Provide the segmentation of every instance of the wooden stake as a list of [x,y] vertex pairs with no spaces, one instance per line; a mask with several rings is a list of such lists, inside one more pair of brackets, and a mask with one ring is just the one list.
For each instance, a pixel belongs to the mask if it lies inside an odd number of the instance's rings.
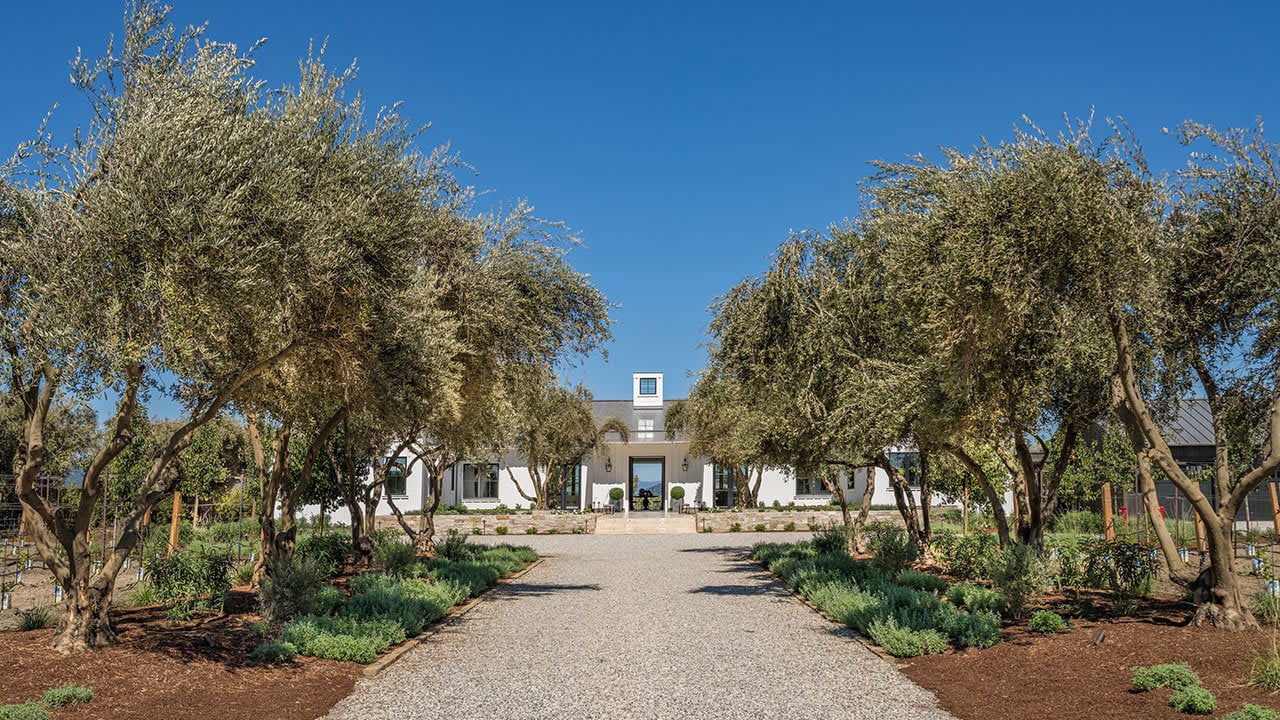
[[1273,518],[1273,525],[1277,536],[1280,536],[1280,497],[1278,497],[1276,482],[1272,481],[1267,483],[1269,489]]
[[170,530],[167,555],[171,556],[178,549],[180,521],[180,515],[182,507],[182,497],[180,491],[174,490]]
[[1112,497],[1112,488],[1110,482],[1102,482],[1101,489],[1102,519],[1104,527],[1104,539],[1109,542],[1115,540],[1115,527],[1113,514]]

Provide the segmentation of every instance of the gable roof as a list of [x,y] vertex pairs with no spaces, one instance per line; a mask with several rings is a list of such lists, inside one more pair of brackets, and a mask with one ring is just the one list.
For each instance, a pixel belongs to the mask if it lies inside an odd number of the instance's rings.
[[1160,424],[1170,446],[1213,446],[1215,441],[1212,416],[1207,399],[1201,398],[1181,399],[1175,407],[1173,418]]

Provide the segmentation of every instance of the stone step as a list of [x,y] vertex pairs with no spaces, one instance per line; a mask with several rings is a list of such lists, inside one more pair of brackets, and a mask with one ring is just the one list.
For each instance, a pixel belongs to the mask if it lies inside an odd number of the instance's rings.
[[654,516],[645,516],[622,514],[607,515],[597,518],[596,534],[680,534],[696,532],[695,516],[686,514],[670,514]]

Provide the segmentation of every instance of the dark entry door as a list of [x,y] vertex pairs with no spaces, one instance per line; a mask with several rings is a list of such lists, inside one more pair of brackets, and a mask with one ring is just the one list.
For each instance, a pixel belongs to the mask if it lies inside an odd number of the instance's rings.
[[663,510],[666,490],[665,473],[665,458],[640,458],[632,457],[629,463],[630,490],[629,494],[630,510]]

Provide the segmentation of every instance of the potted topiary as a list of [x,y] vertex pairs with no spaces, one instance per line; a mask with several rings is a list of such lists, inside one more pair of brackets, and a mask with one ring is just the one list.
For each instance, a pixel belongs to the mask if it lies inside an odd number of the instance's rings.
[[685,489],[679,485],[674,485],[670,491],[670,496],[672,500],[672,509],[677,512],[681,512],[685,495]]
[[615,511],[619,511],[622,509],[621,502],[626,494],[623,489],[619,487],[614,487],[609,492],[609,497],[613,504]]

